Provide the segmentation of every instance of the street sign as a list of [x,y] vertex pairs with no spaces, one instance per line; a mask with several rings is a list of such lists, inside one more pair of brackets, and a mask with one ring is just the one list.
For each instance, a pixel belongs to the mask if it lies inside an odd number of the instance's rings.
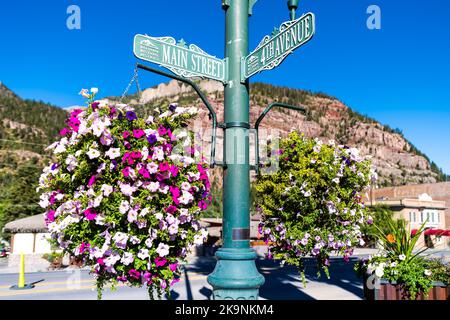
[[185,77],[202,77],[217,80],[226,83],[226,62],[208,54],[194,44],[187,46],[183,39],[177,43],[175,39],[171,37],[161,37],[157,38],[139,34],[134,36],[134,42],[133,51],[135,56],[140,59],[155,63],[168,69],[180,76]]
[[275,29],[272,35],[266,35],[259,44],[255,50],[246,57],[242,59],[241,81],[244,81],[253,75],[264,70],[269,70],[278,66],[288,55],[311,39],[315,32],[315,17],[313,13],[308,13],[295,20],[285,22],[280,25],[279,29]]

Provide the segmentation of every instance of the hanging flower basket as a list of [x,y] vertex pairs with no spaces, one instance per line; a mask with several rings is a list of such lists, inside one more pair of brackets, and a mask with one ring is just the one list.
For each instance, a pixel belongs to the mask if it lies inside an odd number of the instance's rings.
[[362,194],[376,177],[369,159],[361,157],[357,149],[344,146],[336,146],[332,140],[327,145],[316,139],[308,139],[296,132],[291,132],[287,138],[281,140],[278,152],[278,168],[274,174],[261,174],[257,177],[256,190],[256,202],[262,214],[262,220],[259,226],[259,231],[269,246],[268,257],[296,266],[299,270],[305,284],[304,267],[304,258],[309,256],[316,258],[319,274],[321,269],[329,276],[330,255],[335,254],[343,255],[344,259],[348,260],[355,246],[364,244],[360,229],[363,224],[373,222],[362,200]]
[[190,133],[181,129],[195,114],[197,110],[172,105],[163,113],[147,119],[140,119],[131,107],[124,105],[113,106],[101,101],[93,102],[97,90],[93,89],[90,94],[86,89],[80,93],[89,99],[88,108],[72,111],[66,128],[61,131],[62,139],[49,146],[57,160],[45,168],[40,180],[41,206],[46,209],[46,219],[53,243],[91,268],[96,277],[99,296],[104,285],[122,283],[135,287],[147,286],[152,298],[154,290],[160,296],[180,279],[180,264],[194,245],[203,243],[207,235],[206,231],[199,226],[198,215],[208,207],[210,186],[206,164],[200,152],[193,146]]

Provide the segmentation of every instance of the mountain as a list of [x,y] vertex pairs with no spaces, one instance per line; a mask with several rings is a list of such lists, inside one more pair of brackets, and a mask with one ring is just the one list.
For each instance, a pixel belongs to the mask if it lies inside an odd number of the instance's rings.
[[[433,162],[404,137],[401,131],[382,124],[373,119],[356,112],[334,97],[321,93],[313,93],[308,91],[274,86],[261,83],[253,83],[251,87],[250,123],[253,124],[268,104],[275,102],[282,102],[294,105],[304,106],[307,110],[306,116],[296,111],[274,108],[266,117],[259,128],[264,129],[277,129],[283,137],[293,129],[303,132],[308,137],[321,139],[325,141],[333,139],[339,143],[359,148],[364,155],[371,155],[379,177],[378,186],[384,186],[428,183],[433,183],[445,180],[445,176],[435,163]],[[152,107],[171,102],[178,102],[181,106],[193,105],[202,106],[201,101],[189,87],[174,80],[145,90],[139,96],[135,95],[128,97],[127,102],[134,105],[142,114],[147,114]],[[213,80],[196,81],[203,91],[208,94],[208,98],[216,110],[219,122],[223,121],[223,88],[221,84]],[[203,128],[211,127],[206,108],[201,107],[200,117]],[[216,150],[221,150],[222,141],[218,138]],[[202,140],[209,141],[209,136],[204,136]]]
[[45,163],[49,161],[50,154],[45,151],[45,147],[54,141],[67,116],[67,112],[57,107],[39,101],[23,100],[4,85],[0,83],[0,231],[5,223],[20,218],[41,213],[41,209],[37,204],[39,200],[35,191],[41,171]]

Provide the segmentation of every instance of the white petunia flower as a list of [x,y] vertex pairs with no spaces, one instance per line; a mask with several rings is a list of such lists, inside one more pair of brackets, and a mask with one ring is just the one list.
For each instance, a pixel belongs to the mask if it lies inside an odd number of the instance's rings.
[[107,156],[111,159],[116,159],[114,158],[120,157],[121,153],[120,152],[120,148],[111,148],[104,154]]
[[100,156],[100,152],[96,149],[90,148],[88,152],[86,153],[91,160],[99,157]]
[[168,245],[163,243],[159,243],[158,247],[157,247],[156,251],[160,257],[163,257],[168,255],[169,253],[169,247]]

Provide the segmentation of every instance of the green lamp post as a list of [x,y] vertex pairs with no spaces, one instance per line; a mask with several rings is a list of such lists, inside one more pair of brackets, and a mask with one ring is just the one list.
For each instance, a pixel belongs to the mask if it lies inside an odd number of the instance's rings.
[[223,247],[217,251],[216,256],[218,260],[213,273],[208,276],[208,282],[212,285],[214,299],[249,300],[258,298],[259,288],[264,282],[264,278],[258,271],[255,264],[256,252],[250,246],[250,214],[249,210],[250,198],[250,183],[249,144],[248,133],[250,128],[249,119],[249,80],[241,81],[241,58],[248,55],[248,18],[255,0],[223,0],[223,6],[226,16],[226,38],[225,57],[228,61],[228,81],[225,87],[225,112],[224,159],[223,202]]
[[[275,34],[265,36],[256,49],[249,54],[248,45],[248,23],[253,7],[257,0],[222,0],[222,6],[225,11],[226,21],[225,60],[208,54],[195,45],[186,46],[184,41],[177,41],[171,37],[152,37],[140,34],[135,35],[133,43],[133,53],[137,58],[157,64],[170,70],[174,75],[138,64],[139,68],[175,79],[191,85],[208,108],[213,119],[213,129],[211,159],[211,166],[220,165],[224,167],[223,180],[223,247],[217,251],[216,256],[218,260],[215,269],[208,277],[208,282],[212,285],[214,299],[236,299],[249,300],[258,298],[260,286],[264,284],[264,278],[258,271],[255,264],[256,252],[250,246],[250,196],[249,129],[249,78],[262,71],[274,69],[292,52],[309,41],[315,33],[315,15],[308,13],[295,20],[295,14],[299,0],[288,0],[291,20],[282,23]],[[224,123],[217,124],[215,112],[205,97],[194,83],[186,78],[200,76],[224,82],[225,102]],[[223,163],[214,162],[216,123],[218,128],[224,129],[224,138]],[[299,110],[299,108],[274,102],[263,114],[255,125],[256,130],[261,120],[270,109],[275,106]],[[256,171],[259,165],[257,160]]]

